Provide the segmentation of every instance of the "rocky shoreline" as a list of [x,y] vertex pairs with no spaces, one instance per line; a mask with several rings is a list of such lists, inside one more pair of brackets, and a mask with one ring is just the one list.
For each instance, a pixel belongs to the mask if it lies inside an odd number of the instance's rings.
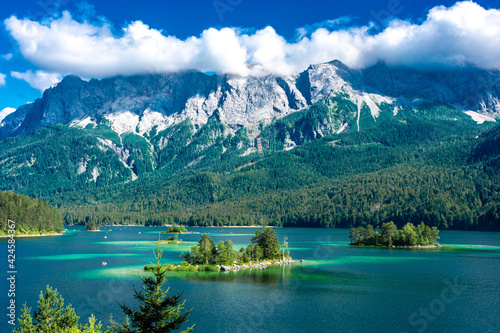
[[235,271],[249,269],[264,269],[272,265],[284,265],[293,264],[297,262],[291,259],[282,259],[280,260],[274,260],[268,261],[268,260],[260,262],[255,264],[251,262],[247,265],[247,264],[240,265],[234,264],[231,266],[224,266],[226,265],[219,266],[219,271]]
[[414,249],[427,248],[439,248],[443,247],[440,245],[436,245],[424,246],[418,245],[416,246],[393,246],[390,248],[410,248]]
[[[224,272],[244,270],[259,269],[264,269],[270,266],[274,266],[295,264],[299,262],[303,264],[304,260],[296,261],[289,259],[282,259],[278,260],[276,259],[274,260],[267,260],[256,263],[251,262],[249,263],[239,265],[235,263],[233,265],[185,265],[181,264],[171,265],[165,265],[166,270],[170,271],[191,272]],[[152,269],[148,266],[155,266],[153,265],[147,265],[143,268],[146,270]],[[212,269],[204,269],[208,266]]]

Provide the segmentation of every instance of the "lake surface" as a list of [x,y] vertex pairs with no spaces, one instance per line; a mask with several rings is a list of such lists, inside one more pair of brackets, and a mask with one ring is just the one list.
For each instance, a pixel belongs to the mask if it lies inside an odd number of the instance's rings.
[[[287,236],[292,258],[306,260],[301,264],[238,272],[170,273],[167,284],[173,294],[183,291],[187,309],[193,308],[189,323],[196,323],[195,332],[464,332],[500,332],[500,233],[446,231],[440,232],[442,248],[421,250],[348,247],[348,229],[307,229],[277,228],[278,237]],[[80,226],[69,230],[62,236],[24,239],[18,238],[16,242],[16,265],[18,270],[16,285],[17,318],[21,313],[21,304],[25,302],[36,310],[39,293],[47,285],[57,288],[67,304],[72,303],[83,324],[92,312],[107,327],[111,312],[115,319],[122,320],[123,316],[117,302],[134,306],[133,286],[142,287],[138,277],[144,265],[154,259],[152,253],[161,228],[133,227],[108,227],[102,232],[85,232]],[[209,234],[216,244],[219,240],[231,239],[238,249],[248,244],[255,228],[188,228],[192,231]],[[165,263],[180,263],[179,255],[200,239],[200,234],[180,236],[187,244],[165,246]],[[3,239],[0,243],[4,259],[1,267],[7,276],[7,242]],[[1,302],[2,310],[7,306],[7,281],[2,279]],[[10,332],[11,326],[7,324],[6,309],[0,318],[0,332]],[[101,266],[102,261],[109,263],[106,267]]]

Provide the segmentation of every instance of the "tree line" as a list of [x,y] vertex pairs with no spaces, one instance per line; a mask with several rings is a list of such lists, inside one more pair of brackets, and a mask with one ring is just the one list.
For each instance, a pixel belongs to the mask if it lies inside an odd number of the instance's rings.
[[[307,112],[291,115],[262,128],[262,140],[266,156],[262,161],[251,155],[239,157],[236,147],[247,135],[243,128],[220,144],[215,133],[222,130],[215,115],[203,130],[196,132],[196,142],[211,141],[215,146],[203,153],[192,147],[191,153],[185,155],[184,136],[176,138],[170,152],[164,151],[164,164],[170,158],[187,161],[195,156],[203,157],[189,168],[176,165],[185,171],[168,167],[144,174],[135,182],[110,184],[106,186],[52,194],[43,198],[59,208],[66,224],[85,224],[89,225],[128,224],[150,225],[181,224],[204,226],[240,225],[318,227],[355,227],[368,224],[378,226],[391,221],[401,228],[408,222],[416,224],[422,222],[440,229],[479,230],[500,230],[500,199],[499,152],[495,144],[499,139],[499,127],[491,124],[476,125],[449,106],[429,102],[419,107],[418,114],[411,110],[401,110],[394,118],[386,107],[378,119],[363,130],[327,135],[328,119],[337,119],[340,106],[350,109],[349,103],[336,98],[314,106]],[[290,151],[284,151],[280,140],[305,132],[303,145]]]
[[16,234],[33,234],[56,233],[64,232],[63,220],[60,213],[46,202],[39,199],[33,199],[23,195],[19,195],[12,192],[4,192],[0,191],[0,234],[7,234],[8,219],[15,222]]

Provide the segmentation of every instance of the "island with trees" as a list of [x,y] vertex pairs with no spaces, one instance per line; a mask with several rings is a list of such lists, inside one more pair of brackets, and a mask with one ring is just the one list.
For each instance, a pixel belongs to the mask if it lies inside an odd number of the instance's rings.
[[169,227],[167,232],[170,233],[176,233],[174,234],[183,233],[189,233],[185,227],[186,226],[181,225],[177,225],[175,224]]
[[430,227],[422,223],[415,227],[412,223],[407,223],[400,231],[393,222],[382,223],[382,226],[374,229],[372,225],[367,225],[366,228],[362,226],[355,228],[351,228],[349,237],[351,241],[350,245],[365,246],[390,247],[440,247],[439,243],[437,242],[439,230],[435,227]]
[[[182,244],[183,242],[183,240],[179,238],[179,232],[175,232],[173,236],[170,236],[166,239],[162,240],[161,238],[161,234],[165,233],[166,234],[171,234],[170,227],[168,232],[163,231],[159,232],[159,237],[157,242],[155,243],[162,244],[169,244],[167,245],[176,244]],[[183,227],[182,227],[182,228],[186,229]]]
[[89,221],[85,223],[85,230],[88,231],[100,231],[100,227],[99,224],[94,221]]
[[[288,250],[288,245],[286,237],[281,245],[277,235],[273,229],[268,227],[261,230],[256,230],[255,235],[252,237],[251,242],[246,248],[242,247],[239,251],[235,249],[232,240],[219,241],[217,245],[214,242],[207,234],[203,234],[197,245],[192,246],[190,250],[180,255],[184,260],[181,264],[175,265],[164,265],[163,269],[169,271],[230,271],[242,269],[260,268],[264,268],[270,265],[276,265],[289,264],[293,263]],[[146,265],[144,269],[149,270],[154,269],[154,265]]]

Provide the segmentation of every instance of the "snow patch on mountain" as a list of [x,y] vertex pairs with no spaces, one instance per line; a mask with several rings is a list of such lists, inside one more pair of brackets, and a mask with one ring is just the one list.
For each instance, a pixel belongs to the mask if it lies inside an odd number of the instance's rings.
[[394,103],[397,99],[375,94],[371,94],[360,92],[356,92],[354,91],[349,94],[351,100],[355,101],[358,106],[358,113],[362,109],[363,103],[367,105],[370,110],[372,117],[375,119],[380,115],[381,111],[379,105],[385,103],[390,105]]
[[465,111],[464,113],[470,116],[477,124],[481,124],[485,122],[485,121],[490,122],[496,122],[496,120],[495,119],[485,115],[477,113],[478,112],[472,111]]
[[82,119],[76,119],[72,121],[71,120],[70,127],[86,128],[89,124],[90,124],[94,125],[91,127],[94,128],[98,125],[97,124],[91,117],[86,117]]
[[122,147],[119,147],[111,141],[112,140],[106,139],[98,138],[99,142],[103,145],[99,148],[104,149],[109,148],[116,152],[118,154],[120,162],[128,169],[129,169],[131,173],[132,181],[134,181],[139,178],[138,177],[134,172],[132,167],[134,162],[135,161],[131,161],[130,164],[127,163],[129,159],[130,155],[130,151],[129,150]]
[[346,130],[348,126],[348,123],[344,123],[336,132],[336,134],[339,134]]
[[[119,147],[109,139],[103,139],[98,137],[99,142],[105,147],[109,148],[116,152],[119,156],[122,161],[128,161],[128,160],[130,156],[130,151],[121,147]],[[104,150],[106,149],[101,149]]]
[[79,175],[84,173],[85,171],[86,173],[87,167],[87,161],[80,161],[78,169],[78,171],[77,171]]
[[96,182],[98,177],[99,177],[100,174],[98,168],[96,167],[94,167],[92,171],[92,179],[95,183]]
[[131,132],[135,132],[137,127],[139,124],[139,115],[136,114],[129,111],[121,111],[123,112],[118,112],[106,115],[105,117],[110,123],[112,129],[120,135],[124,133]]
[[[170,117],[165,116],[158,112],[152,111],[150,109],[146,109],[140,118],[137,128],[140,135],[149,134],[155,125],[157,133],[173,125],[175,120]],[[135,118],[130,121],[134,122]]]
[[244,153],[239,155],[239,156],[243,157],[253,153],[257,152],[257,149],[254,147],[249,147]]

